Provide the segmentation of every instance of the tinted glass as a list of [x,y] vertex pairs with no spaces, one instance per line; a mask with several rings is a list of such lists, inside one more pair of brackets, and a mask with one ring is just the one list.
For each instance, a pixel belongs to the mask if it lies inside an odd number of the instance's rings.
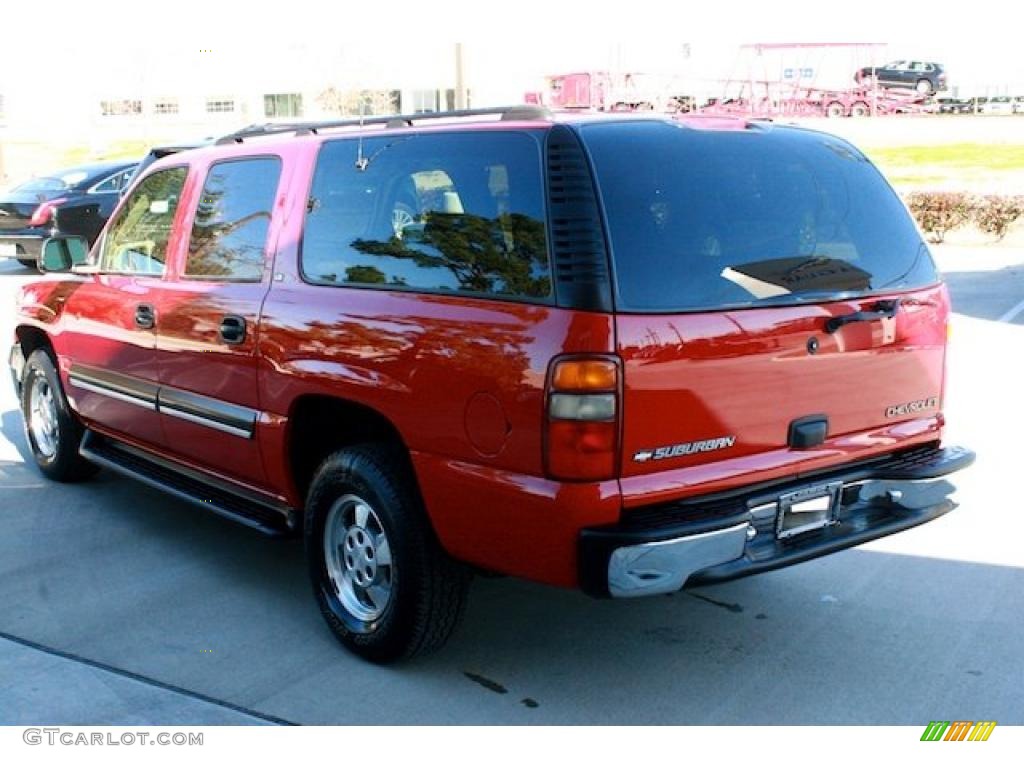
[[90,179],[87,171],[72,169],[67,171],[48,176],[34,178],[15,187],[12,191],[21,192],[54,192],[75,189]]
[[263,273],[267,235],[282,164],[278,158],[253,158],[215,164],[209,170],[197,208],[191,235],[185,273],[186,277],[244,281],[259,281]]
[[131,178],[135,171],[134,167],[129,169],[119,172],[107,178],[93,188],[94,192],[116,192],[120,190],[127,180]]
[[68,185],[62,180],[58,178],[43,177],[39,177],[23,183],[13,188],[12,192],[49,192],[62,191],[68,189]]
[[551,284],[546,243],[539,135],[525,132],[465,132],[402,135],[359,140],[349,139],[326,143],[321,150],[308,207],[302,253],[302,272],[311,282],[457,292],[538,299],[550,297]]
[[929,253],[902,203],[877,171],[860,152],[842,140],[810,132],[760,127],[739,131],[698,130],[666,122],[588,124],[582,130],[593,159],[608,220],[620,309],[642,311],[679,311],[774,303],[794,303],[931,285],[938,279]]
[[116,219],[110,226],[105,237],[100,258],[101,271],[159,275],[163,273],[167,244],[187,173],[187,168],[177,167],[156,172],[141,181],[133,190],[119,211]]

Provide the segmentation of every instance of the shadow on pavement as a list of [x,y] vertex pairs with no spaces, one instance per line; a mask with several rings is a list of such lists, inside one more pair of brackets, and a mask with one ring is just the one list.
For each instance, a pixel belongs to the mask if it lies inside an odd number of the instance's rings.
[[12,410],[0,414],[0,432],[7,441],[11,443],[26,462],[32,461],[32,457],[29,451],[24,432],[22,416],[19,411]]
[[477,579],[465,621],[448,646],[434,656],[387,668],[372,667],[343,652],[321,621],[308,586],[300,541],[268,539],[125,479],[113,478],[71,487],[52,485],[32,503],[6,504],[18,492],[0,485],[0,507],[8,511],[0,541],[0,631],[266,713],[304,723],[864,723],[919,724],[938,718],[996,719],[1001,723],[1024,723],[1019,684],[1024,675],[1017,627],[1024,608],[1024,569],[901,555],[857,549],[774,573],[676,595],[631,601],[595,601],[573,592],[506,579]]
[[14,259],[9,259],[5,258],[0,260],[0,277],[5,275],[20,276],[24,276],[39,275],[40,273],[36,270],[31,269],[22,265]]
[[[952,299],[953,311],[985,320],[997,320],[1024,298],[1024,266],[1016,265],[996,270],[968,272],[944,272],[943,276],[949,288]],[[1017,324],[1024,324],[1024,311],[1011,321]]]

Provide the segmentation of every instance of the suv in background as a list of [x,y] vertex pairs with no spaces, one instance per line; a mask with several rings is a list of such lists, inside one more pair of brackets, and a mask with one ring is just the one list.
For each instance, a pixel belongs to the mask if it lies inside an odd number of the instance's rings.
[[200,140],[179,142],[156,146],[152,147],[139,162],[133,173],[122,187],[120,193],[122,197],[128,192],[136,179],[143,175],[146,170],[156,161],[177,153],[213,144],[214,138],[206,138]]
[[930,94],[946,89],[946,75],[943,65],[938,63],[907,60],[897,60],[880,67],[864,67],[856,72],[855,81],[862,85],[871,85],[875,83],[884,86],[893,86],[911,88],[921,94]]
[[[155,146],[151,148],[138,164],[135,170],[121,190],[122,197],[129,190],[136,179],[143,175],[146,170],[156,161],[174,154],[211,145],[215,142],[216,137],[206,137],[201,139],[183,141]],[[232,135],[252,137],[266,133],[279,132],[286,126],[282,123],[266,123],[264,124],[254,124],[240,130]]]
[[213,145],[159,159],[134,183],[84,265],[84,242],[62,237],[48,242],[40,264],[56,272],[21,289],[11,363],[33,456],[44,476],[79,481],[105,466],[267,533],[302,531],[314,595],[329,627],[349,649],[376,662],[412,655],[442,645],[463,612],[470,576],[477,568],[618,598],[663,594],[788,566],[925,523],[955,508],[946,476],[972,462],[971,451],[941,445],[949,297],[920,233],[894,192],[860,150],[826,133],[739,119],[551,113],[523,107],[319,123],[227,137]]
[[119,192],[128,182],[135,170],[136,162],[119,161],[89,164],[60,170],[44,176],[31,179],[5,193],[0,193],[0,258],[15,258],[25,267],[35,268],[42,244],[47,238],[62,234],[83,236],[90,244],[95,240],[119,199]]

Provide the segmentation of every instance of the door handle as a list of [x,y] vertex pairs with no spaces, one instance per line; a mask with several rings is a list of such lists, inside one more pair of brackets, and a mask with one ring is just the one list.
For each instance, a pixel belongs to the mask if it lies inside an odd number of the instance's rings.
[[221,340],[228,344],[240,344],[246,339],[246,320],[240,316],[232,315],[226,315],[222,320],[219,331]]
[[156,319],[155,309],[151,305],[145,304],[141,304],[136,307],[135,314],[135,324],[138,328],[145,329],[151,329],[155,327]]

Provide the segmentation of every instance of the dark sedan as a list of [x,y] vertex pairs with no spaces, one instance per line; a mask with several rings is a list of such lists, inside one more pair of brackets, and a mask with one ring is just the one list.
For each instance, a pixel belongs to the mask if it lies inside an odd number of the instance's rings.
[[910,88],[922,94],[930,94],[946,89],[946,75],[943,65],[938,63],[908,60],[897,60],[880,67],[864,67],[856,72],[855,79],[860,85],[871,85],[876,83],[880,86]]
[[947,98],[940,98],[936,100],[938,107],[939,114],[969,114],[973,112],[975,107],[973,99]]
[[137,162],[118,161],[77,166],[32,179],[0,195],[0,258],[15,258],[25,266],[35,267],[43,240],[58,234],[80,235],[91,243],[96,239],[119,200],[119,192],[132,176]]

